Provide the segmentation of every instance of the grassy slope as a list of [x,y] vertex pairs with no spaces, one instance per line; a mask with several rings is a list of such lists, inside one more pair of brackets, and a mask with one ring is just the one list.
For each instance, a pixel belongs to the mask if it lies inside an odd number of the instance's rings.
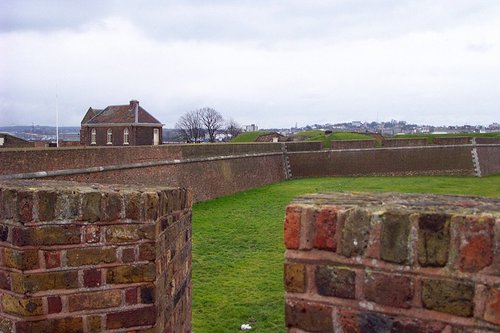
[[323,148],[329,148],[332,140],[344,140],[365,139],[373,139],[371,136],[363,134],[358,133],[346,132],[335,132],[328,135],[325,135],[324,131],[318,130],[314,130],[310,131],[307,131],[295,134],[294,136],[302,139],[306,141],[323,141]]
[[255,142],[256,139],[261,135],[268,133],[271,133],[268,131],[255,131],[251,132],[244,132],[240,134],[236,137],[231,140],[231,142],[237,143],[240,142]]
[[500,196],[500,175],[482,178],[464,177],[353,177],[300,179],[262,187],[222,198],[195,204],[193,208],[193,315],[194,333],[215,332],[237,332],[242,323],[250,323],[254,328],[251,332],[284,332],[284,309],[282,272],[283,262],[283,220],[285,207],[295,196],[306,193],[333,191],[394,191],[405,192],[479,195],[488,196]]

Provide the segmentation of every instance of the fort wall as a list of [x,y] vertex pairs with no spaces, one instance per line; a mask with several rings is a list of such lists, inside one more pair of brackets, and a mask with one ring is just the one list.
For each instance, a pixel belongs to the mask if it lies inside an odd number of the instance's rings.
[[76,332],[190,332],[191,324],[191,195],[189,191],[174,188],[90,185],[69,182],[17,181],[0,183],[0,331],[17,333]]
[[286,249],[284,270],[286,295],[286,325],[289,333],[310,332],[475,332],[491,333],[500,331],[500,199],[492,199],[429,195],[381,194],[366,193],[362,194],[337,193],[300,196],[286,208],[284,235]]

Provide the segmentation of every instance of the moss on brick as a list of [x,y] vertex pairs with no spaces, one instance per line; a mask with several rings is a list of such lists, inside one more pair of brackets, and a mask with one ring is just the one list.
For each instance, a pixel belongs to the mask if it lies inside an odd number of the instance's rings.
[[428,309],[465,317],[471,317],[473,313],[474,284],[467,282],[461,282],[442,280],[435,280],[425,279],[422,283],[422,299],[424,307]]

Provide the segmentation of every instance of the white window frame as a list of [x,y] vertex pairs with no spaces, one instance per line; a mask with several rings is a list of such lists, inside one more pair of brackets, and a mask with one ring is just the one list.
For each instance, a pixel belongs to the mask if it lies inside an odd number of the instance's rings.
[[112,145],[113,144],[112,141],[112,130],[113,129],[109,128],[107,130],[107,143],[108,145]]
[[97,129],[93,128],[91,130],[91,145],[96,145],[96,130]]
[[126,127],[123,131],[123,144],[125,145],[129,145],[129,129],[127,128]]

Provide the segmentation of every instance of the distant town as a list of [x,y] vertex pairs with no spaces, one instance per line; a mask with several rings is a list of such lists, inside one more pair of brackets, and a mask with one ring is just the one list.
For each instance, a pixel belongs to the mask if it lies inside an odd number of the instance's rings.
[[[258,124],[254,124],[241,126],[241,132],[250,132],[259,130],[279,133],[284,136],[290,136],[302,132],[314,130],[337,132],[376,133],[386,136],[395,136],[405,134],[437,134],[483,133],[500,132],[500,124],[496,122],[488,125],[437,126],[410,124],[405,121],[393,120],[389,122],[369,122],[355,121],[344,123],[328,124],[313,124],[300,127],[297,126],[289,128],[259,128]],[[52,126],[48,126],[32,125],[33,126],[8,126],[0,127],[0,132],[9,133],[19,138],[30,141],[56,142],[56,127]],[[80,142],[80,127],[59,127],[59,140],[66,142]],[[163,142],[183,142],[178,134],[178,130],[174,128],[163,128]],[[232,137],[223,129],[216,134],[217,141],[221,142],[230,141]]]

